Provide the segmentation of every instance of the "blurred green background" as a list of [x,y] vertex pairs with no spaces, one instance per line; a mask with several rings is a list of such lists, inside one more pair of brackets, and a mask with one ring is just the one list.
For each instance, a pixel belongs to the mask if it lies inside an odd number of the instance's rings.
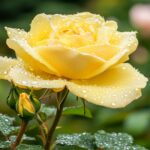
[[[13,51],[9,49],[6,45],[6,40],[7,36],[3,26],[8,26],[18,28],[22,28],[28,30],[32,19],[37,13],[47,13],[52,14],[57,13],[66,14],[79,12],[84,11],[89,11],[93,13],[101,14],[103,16],[107,19],[113,19],[117,21],[120,31],[125,31],[138,30],[134,26],[130,19],[129,12],[134,5],[139,4],[150,4],[150,0],[73,0],[22,0],[1,0],[0,3],[0,55],[5,56],[5,55],[13,57],[15,56]],[[110,109],[90,104],[86,104],[91,110],[93,115],[93,119],[86,119],[82,117],[68,117],[63,118],[60,124],[64,127],[58,130],[59,133],[84,132],[85,131],[90,132],[94,132],[100,129],[104,129],[107,131],[121,132],[125,132],[129,133],[133,135],[136,143],[150,148],[150,84],[148,83],[147,87],[143,91],[143,96],[137,101],[135,101],[127,107],[123,109]],[[150,76],[150,36],[144,36],[139,29],[138,35],[139,43],[139,47],[137,51],[131,56],[130,62],[142,73],[149,78]],[[10,84],[6,81],[0,81],[0,112],[11,114],[9,109],[6,104],[6,98],[9,92]],[[72,105],[73,100],[75,104],[75,98],[71,95],[68,100],[71,106]]]

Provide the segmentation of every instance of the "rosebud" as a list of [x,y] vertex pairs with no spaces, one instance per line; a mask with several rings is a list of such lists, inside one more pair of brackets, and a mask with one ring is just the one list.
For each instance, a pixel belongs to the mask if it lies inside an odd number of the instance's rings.
[[19,98],[16,104],[16,109],[21,118],[29,120],[33,118],[38,110],[40,109],[41,104],[39,100],[34,97],[33,96],[32,94],[28,95],[27,93],[21,93],[19,96]]
[[18,99],[19,95],[17,90],[14,86],[10,91],[10,92],[7,98],[7,103],[9,107],[15,110],[16,110],[16,103]]

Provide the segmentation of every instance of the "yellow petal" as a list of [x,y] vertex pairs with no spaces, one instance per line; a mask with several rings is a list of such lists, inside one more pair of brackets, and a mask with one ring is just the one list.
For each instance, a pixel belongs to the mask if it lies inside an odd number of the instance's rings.
[[11,68],[12,67],[17,64],[17,60],[15,59],[5,57],[1,57],[0,55],[0,79],[8,79],[8,73]]
[[51,76],[47,74],[42,74],[41,76],[43,77],[41,77],[38,75],[36,75],[26,69],[20,64],[21,65],[17,65],[12,68],[11,69],[9,72],[9,79],[13,81],[14,84],[20,87],[25,88],[31,88],[36,89],[49,88],[53,89],[53,88],[55,89],[64,88],[65,84],[66,84],[66,80],[60,79],[56,77]]
[[136,32],[115,32],[111,38],[109,42],[110,42],[111,45],[114,45],[119,46],[119,47],[128,49],[130,55],[132,53],[136,50],[138,43],[138,41],[136,37]]
[[80,53],[73,49],[68,49],[64,47],[58,46],[53,45],[46,47],[39,47],[35,48],[35,51],[41,56],[43,60],[45,60],[47,64],[49,64],[55,68],[61,75],[62,76],[69,78],[76,79],[84,79],[89,78],[95,74],[95,73],[105,61],[101,58],[83,53]]
[[117,31],[118,26],[116,22],[117,21],[109,20],[111,21],[106,21],[105,26],[110,28],[115,31],[116,29]]
[[97,34],[96,43],[99,44],[104,45],[105,44],[109,44],[109,41],[110,39],[116,31],[117,29],[117,23],[114,21],[105,21],[107,22],[102,25],[104,26],[100,26],[98,31]]
[[83,19],[95,19],[94,22],[95,20],[103,23],[104,22],[104,18],[99,15],[94,14],[87,12],[80,12],[82,13],[78,13],[76,14],[71,16],[71,17],[75,16],[79,17]]
[[[136,32],[118,32],[117,37],[119,37],[118,40],[119,40],[118,43],[119,41],[118,45],[123,49],[127,49],[127,53],[122,57],[118,63],[121,63],[127,61],[129,59],[129,55],[133,53],[136,49],[138,45],[138,41],[136,37]],[[115,39],[115,36],[114,37]]]
[[19,100],[18,109],[20,114],[23,115],[23,109],[25,109],[29,112],[34,114],[35,112],[35,110],[32,103],[31,102],[30,98],[28,97],[30,96],[25,93],[21,93],[19,96]]
[[86,33],[82,35],[73,35],[65,34],[62,36],[60,36],[59,42],[62,44],[68,46],[66,47],[78,48],[76,47],[81,47],[86,45],[90,45],[94,43],[94,41],[93,37],[90,33]]
[[[136,36],[136,32],[126,32],[122,33],[118,33],[117,38],[118,36],[118,44],[116,45],[119,49],[118,53],[116,53],[116,55],[107,61],[104,65],[100,67],[100,69],[95,72],[95,75],[97,75],[103,72],[109,68],[117,64],[119,64],[128,60],[129,55],[135,51],[138,44],[138,42]],[[120,36],[120,40],[119,38]],[[115,47],[115,44],[114,45]]]
[[82,47],[77,49],[79,52],[83,52],[97,56],[104,59],[105,60],[109,60],[119,52],[119,47],[111,45],[105,44],[107,45],[100,45],[96,44],[98,45],[90,45]]
[[22,39],[26,39],[27,37],[27,32],[24,31],[24,30],[13,28],[5,27],[5,29],[7,32],[7,34],[9,38],[12,38],[17,39],[15,38],[20,39],[18,38]]
[[29,34],[29,38],[28,40],[31,45],[34,46],[38,44],[38,42],[40,42],[44,40],[49,38],[50,36],[51,31],[52,29],[50,25],[49,16],[45,14],[40,14],[36,16],[35,16],[33,20],[32,19],[31,28]]
[[42,60],[40,56],[38,56],[34,49],[28,45],[27,41],[20,39],[7,39],[7,45],[17,53],[15,54],[19,57],[35,70],[41,70],[47,72],[51,74],[56,74],[58,75],[57,71],[48,64],[48,65],[46,64],[44,60]]
[[91,79],[85,80],[75,80],[68,82],[67,86],[69,90],[77,96],[81,97],[92,103],[108,107],[114,108],[118,108],[123,107],[130,103],[134,100],[141,96],[141,89],[145,87],[146,86],[147,78],[146,78],[132,67],[130,64],[120,64],[115,67],[108,70],[102,74],[98,76]]

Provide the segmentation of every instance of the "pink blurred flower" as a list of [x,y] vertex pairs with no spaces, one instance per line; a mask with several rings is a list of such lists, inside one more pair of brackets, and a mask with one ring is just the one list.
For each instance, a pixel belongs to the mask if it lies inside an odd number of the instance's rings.
[[135,52],[131,55],[131,59],[136,63],[139,64],[143,65],[141,64],[146,64],[149,60],[149,52],[145,47],[139,46]]
[[135,5],[131,8],[130,13],[129,12],[131,22],[136,28],[140,30],[143,35],[143,36],[148,37],[150,36],[150,4],[137,4]]

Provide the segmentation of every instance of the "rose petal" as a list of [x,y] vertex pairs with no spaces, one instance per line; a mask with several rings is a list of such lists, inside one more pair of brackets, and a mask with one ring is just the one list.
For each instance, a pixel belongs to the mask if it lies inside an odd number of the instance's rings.
[[106,21],[105,26],[110,28],[114,31],[117,30],[118,26],[116,21],[110,20],[108,21]]
[[[118,64],[119,64],[128,60],[130,54],[134,52],[135,51],[138,44],[138,42],[136,36],[136,32],[124,32],[117,35],[118,36],[117,40],[118,44],[117,45],[119,48],[120,49],[118,53],[116,53],[116,55],[109,60],[102,66],[100,68],[96,73],[95,71],[95,75],[97,75],[103,72],[109,68],[110,68],[115,65]],[[115,44],[114,45],[115,47]]]
[[13,28],[5,27],[5,29],[7,32],[7,34],[9,38],[12,38],[17,39],[15,38],[20,39],[27,39],[27,32],[24,31],[24,30]]
[[90,45],[82,47],[77,49],[80,53],[81,52],[87,53],[92,55],[97,56],[104,59],[105,60],[109,60],[114,56],[117,54],[118,54],[119,50],[120,50],[119,47],[107,44],[108,45],[102,45],[96,44],[98,45]]
[[5,57],[1,57],[0,55],[0,79],[8,79],[9,81],[8,73],[11,68],[12,67],[17,64],[17,60],[15,59]]
[[60,79],[57,77],[52,76],[45,74],[40,75],[42,76],[36,75],[26,69],[25,68],[22,64],[18,65],[17,65],[10,69],[9,73],[8,76],[9,74],[9,79],[13,81],[14,84],[20,87],[25,88],[42,89],[42,88],[57,89],[64,88],[65,84],[66,84],[66,80],[64,79]]
[[19,57],[34,69],[37,70],[41,70],[47,72],[51,74],[54,74],[59,75],[57,71],[51,66],[49,64],[47,65],[45,61],[41,59],[41,57],[35,52],[33,48],[28,45],[27,41],[20,39],[7,39],[7,45],[17,53],[15,54]]
[[67,86],[69,90],[77,96],[81,97],[92,103],[108,107],[115,108],[124,107],[135,99],[136,99],[141,96],[141,88],[143,88],[146,86],[147,78],[146,78],[132,67],[131,65],[127,64],[120,64],[113,68],[108,70],[102,74],[94,78],[86,80],[75,80],[68,82]]
[[57,69],[60,74],[65,77],[75,79],[83,79],[90,78],[102,65],[105,61],[101,58],[100,58],[83,53],[80,53],[75,50],[59,46],[52,45],[50,46],[43,46],[35,48],[35,50],[42,58],[42,59],[46,61],[46,63],[51,65],[52,66]]
[[76,48],[81,47],[86,45],[90,45],[94,43],[94,39],[92,35],[89,33],[85,33],[82,35],[73,35],[65,34],[61,36],[60,37],[59,41],[61,44],[71,48]]
[[85,19],[88,20],[86,19],[90,20],[90,19],[94,21],[96,20],[96,21],[104,23],[102,22],[104,22],[104,18],[99,15],[94,14],[87,12],[81,12],[74,15],[71,15],[71,17],[77,16],[78,17],[83,18],[81,19]]
[[49,16],[43,13],[44,14],[40,14],[34,17],[33,21],[32,19],[31,28],[29,34],[28,42],[33,46],[39,45],[38,44],[38,43],[46,39],[50,38],[50,36],[52,29],[50,25],[50,21]]
[[116,44],[121,47],[122,51],[123,49],[127,49],[127,53],[122,57],[118,63],[121,63],[127,61],[129,59],[129,55],[133,53],[136,49],[138,45],[138,41],[136,37],[136,32],[120,32],[116,33],[116,37],[114,34],[113,38],[115,41],[115,38],[117,42]]
[[[135,99],[137,99],[140,95],[141,97],[141,88],[144,88],[146,84],[147,80],[144,76],[134,69],[131,65],[127,64],[122,64],[108,70],[102,74],[94,78],[86,80],[77,80],[67,81],[64,79],[60,79],[56,77],[52,76],[49,76],[44,74],[40,76],[38,76],[27,70],[21,65],[19,61],[12,59],[11,59],[0,57],[0,61],[4,65],[1,65],[0,72],[0,78],[9,80],[14,82],[17,86],[37,89],[46,88],[59,89],[64,88],[65,85],[67,85],[68,89],[73,93],[78,96],[83,98],[92,103],[109,107],[114,108],[124,107]],[[3,75],[3,71],[7,71],[7,77],[5,72]],[[17,62],[20,65],[16,65]],[[5,65],[5,68],[1,67]]]
[[117,23],[114,21],[105,21],[107,22],[103,23],[103,25],[99,27],[99,29],[97,33],[96,43],[99,44],[104,45],[105,44],[109,44],[109,40],[113,35],[116,31],[117,29]]

